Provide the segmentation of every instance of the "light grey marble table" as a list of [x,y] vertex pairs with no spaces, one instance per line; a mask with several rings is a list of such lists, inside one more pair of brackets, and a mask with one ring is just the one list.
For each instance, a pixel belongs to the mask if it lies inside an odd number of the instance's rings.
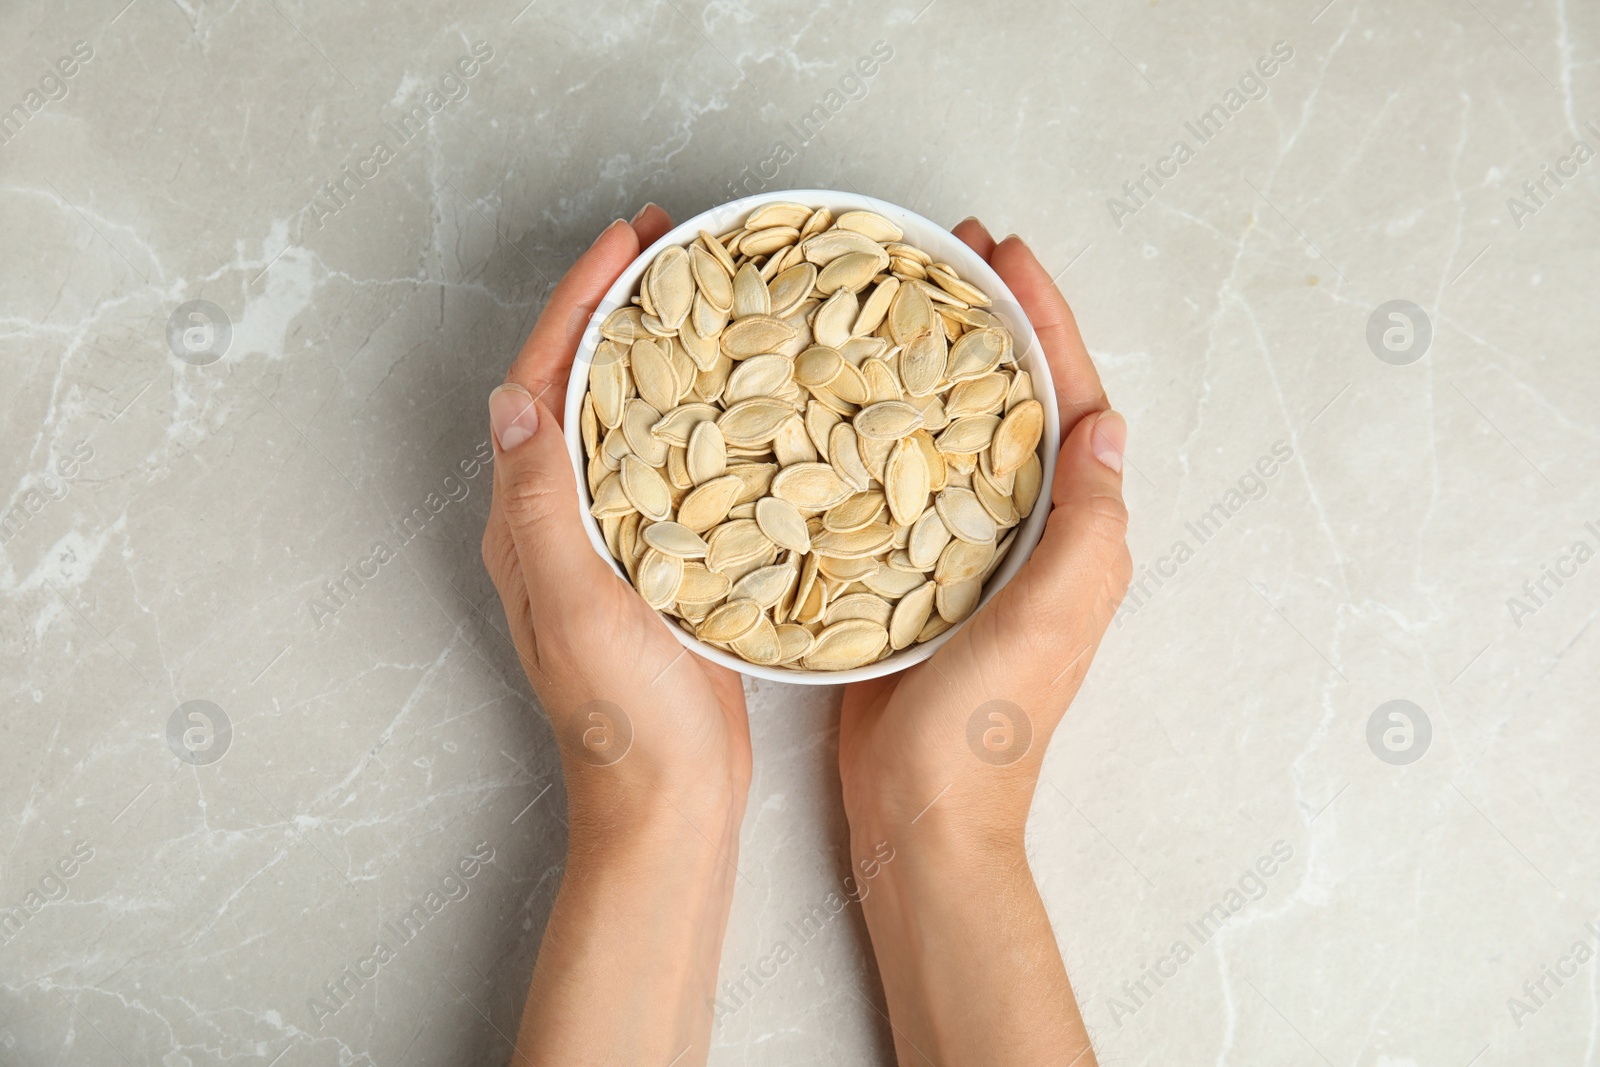
[[[565,848],[563,793],[550,736],[522,678],[477,549],[488,498],[485,399],[565,266],[605,223],[653,198],[679,217],[762,187],[853,188],[953,224],[969,213],[1029,237],[1068,295],[1131,435],[1129,494],[1139,579],[1047,761],[1030,828],[1035,867],[1104,1064],[1444,1067],[1600,1064],[1599,488],[1600,8],[1577,0],[926,3],[309,3],[304,0],[11,2],[0,17],[0,856],[0,1064],[410,1066],[504,1063]],[[714,1065],[886,1064],[892,1051],[857,907],[798,937],[799,921],[838,888],[847,864],[834,765],[837,692],[760,684],[749,691],[757,765],[722,973],[746,989],[724,997]]]

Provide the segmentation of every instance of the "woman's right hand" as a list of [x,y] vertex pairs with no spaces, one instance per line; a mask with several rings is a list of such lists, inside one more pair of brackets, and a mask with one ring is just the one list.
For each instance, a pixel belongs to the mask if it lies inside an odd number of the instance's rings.
[[1023,306],[1049,366],[1063,428],[1051,495],[1036,506],[1050,509],[1043,537],[1019,572],[929,660],[895,675],[848,686],[840,717],[840,770],[853,856],[872,889],[862,899],[901,1063],[1061,1064],[1093,1067],[1095,1060],[1024,848],[1027,819],[1049,741],[1076,694],[1132,575],[1121,486],[1126,425],[1109,405],[1067,303],[1031,250],[1014,235],[997,244],[975,219],[953,231],[994,267]]

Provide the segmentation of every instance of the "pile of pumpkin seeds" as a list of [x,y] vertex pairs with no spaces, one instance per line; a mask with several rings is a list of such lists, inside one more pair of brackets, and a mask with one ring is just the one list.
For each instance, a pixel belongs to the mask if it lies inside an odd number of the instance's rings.
[[660,251],[642,276],[639,294],[603,321],[580,417],[592,507],[610,550],[642,597],[698,639],[756,664],[827,672],[860,667],[940,634],[969,616],[1041,493],[1044,414],[1003,323],[988,311],[988,295],[902,238],[902,229],[878,213],[771,203],[755,209],[739,228]]

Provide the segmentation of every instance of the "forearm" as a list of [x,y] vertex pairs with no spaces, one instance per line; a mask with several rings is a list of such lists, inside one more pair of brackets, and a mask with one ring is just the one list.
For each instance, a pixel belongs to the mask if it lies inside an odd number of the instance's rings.
[[[1023,851],[1020,833],[1014,839],[974,841],[968,833],[943,825],[935,810],[897,834],[895,862],[885,866],[862,905],[888,1002],[899,1062],[905,1067],[927,1064],[949,1067],[972,1065],[1094,1067],[1095,1060],[1044,908]],[[869,818],[852,819],[853,850],[870,848],[871,841],[890,835]]]
[[542,942],[517,1043],[517,1065],[544,1067],[650,1063],[683,1067],[704,1063],[708,1052],[715,981],[732,896],[742,795],[682,810],[662,797],[643,817],[599,819],[579,811],[572,819],[567,867]]

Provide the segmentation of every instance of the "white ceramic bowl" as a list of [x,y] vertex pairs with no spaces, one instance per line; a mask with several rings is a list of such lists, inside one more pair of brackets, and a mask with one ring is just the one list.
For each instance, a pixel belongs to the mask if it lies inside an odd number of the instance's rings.
[[[1050,509],[1050,494],[1060,437],[1060,421],[1050,372],[1029,321],[1014,296],[989,265],[949,231],[905,208],[863,195],[829,190],[786,190],[755,195],[724,203],[678,225],[646,249],[622,274],[603,297],[585,332],[569,378],[564,417],[566,443],[574,467],[583,524],[597,553],[626,581],[626,573],[608,550],[598,522],[592,517],[579,422],[592,361],[599,342],[598,325],[613,311],[631,301],[646,267],[665,246],[690,244],[701,230],[717,234],[733,229],[758,205],[780,201],[828,207],[835,215],[854,209],[872,210],[894,221],[904,232],[904,240],[956,268],[960,276],[987,292],[994,303],[990,309],[1012,332],[1021,367],[1032,375],[1035,395],[1045,410],[1045,424],[1042,439],[1042,492],[1036,508],[1020,526],[1006,558],[985,589],[983,604],[1017,573],[1041,537]],[[926,660],[961,628],[957,625],[931,641],[909,647],[869,665],[845,671],[822,672],[757,665],[701,642],[663,615],[662,620],[676,639],[697,655],[752,677],[795,684],[842,684],[889,675]]]

